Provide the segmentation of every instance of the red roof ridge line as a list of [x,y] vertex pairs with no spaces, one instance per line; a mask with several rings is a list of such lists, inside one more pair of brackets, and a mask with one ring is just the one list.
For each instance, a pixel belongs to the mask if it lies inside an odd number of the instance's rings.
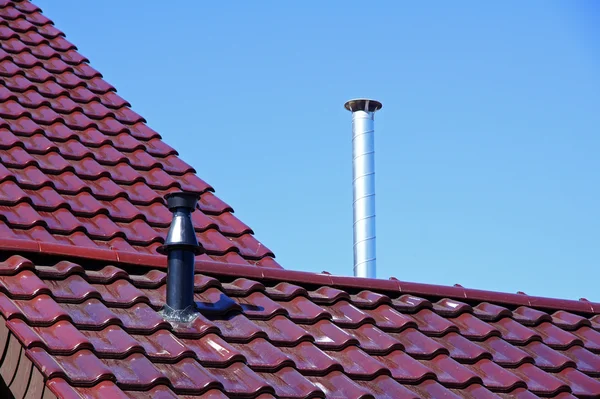
[[[550,310],[561,310],[593,314],[600,314],[600,303],[580,300],[561,299],[465,288],[461,286],[447,286],[400,281],[394,278],[388,280],[343,276],[266,267],[261,267],[213,261],[196,260],[196,270],[209,274],[279,281],[366,290],[396,292],[406,294],[478,301],[529,307]],[[162,255],[155,255],[98,248],[86,248],[69,245],[21,239],[7,239],[0,240],[0,251],[14,251],[65,256],[91,260],[113,262],[117,265],[121,264],[162,268],[166,268],[166,257]]]

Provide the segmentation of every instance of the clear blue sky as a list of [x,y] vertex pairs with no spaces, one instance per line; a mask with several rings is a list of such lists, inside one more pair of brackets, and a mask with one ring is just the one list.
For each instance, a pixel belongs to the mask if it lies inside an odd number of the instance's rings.
[[258,239],[273,250],[285,269],[352,274],[351,155],[350,114],[342,108],[346,99],[365,96],[381,100],[385,106],[376,116],[378,277],[439,284],[459,283],[466,287],[576,299],[583,296],[599,302],[600,251],[600,4],[592,1],[439,2],[364,1],[242,2],[179,1],[169,5],[163,1],[35,1],[118,91],[179,152],[255,232]]

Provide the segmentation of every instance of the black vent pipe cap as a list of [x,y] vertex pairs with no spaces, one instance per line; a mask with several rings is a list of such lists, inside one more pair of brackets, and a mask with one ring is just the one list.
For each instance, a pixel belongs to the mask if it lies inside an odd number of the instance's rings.
[[167,201],[167,206],[170,211],[173,212],[178,208],[184,208],[190,211],[190,213],[194,211],[197,203],[199,199],[199,194],[190,192],[171,192],[164,196]]
[[187,192],[174,192],[166,195],[167,206],[173,214],[173,218],[164,244],[157,249],[158,254],[166,254],[172,250],[186,250],[194,252],[196,255],[204,253],[204,249],[198,242],[190,214],[196,209],[197,202],[199,198],[199,194]]

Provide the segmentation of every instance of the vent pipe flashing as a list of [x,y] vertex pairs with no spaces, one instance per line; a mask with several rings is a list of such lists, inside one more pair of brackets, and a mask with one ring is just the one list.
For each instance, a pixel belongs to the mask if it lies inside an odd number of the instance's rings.
[[165,195],[168,209],[174,214],[165,243],[158,248],[158,252],[167,255],[167,263],[168,267],[167,274],[166,303],[162,311],[164,317],[169,320],[183,322],[189,321],[195,317],[197,309],[194,299],[194,277],[195,255],[202,253],[203,249],[197,240],[191,217],[191,213],[195,210],[199,196],[198,194],[182,192],[176,192]]
[[344,107],[352,113],[352,148],[353,156],[352,160],[353,178],[353,238],[354,260],[354,276],[359,277],[376,278],[376,236],[375,213],[375,173],[374,150],[374,113],[383,107],[379,101],[364,99],[354,99],[345,103]]

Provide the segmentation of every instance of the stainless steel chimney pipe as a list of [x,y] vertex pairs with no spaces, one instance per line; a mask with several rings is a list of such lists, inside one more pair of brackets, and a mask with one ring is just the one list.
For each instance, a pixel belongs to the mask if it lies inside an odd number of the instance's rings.
[[375,173],[374,150],[374,113],[383,107],[379,101],[367,99],[354,99],[345,103],[344,107],[352,113],[352,148],[353,156],[352,160],[353,176],[353,237],[354,259],[354,276],[359,277],[376,278],[376,244],[375,203]]

